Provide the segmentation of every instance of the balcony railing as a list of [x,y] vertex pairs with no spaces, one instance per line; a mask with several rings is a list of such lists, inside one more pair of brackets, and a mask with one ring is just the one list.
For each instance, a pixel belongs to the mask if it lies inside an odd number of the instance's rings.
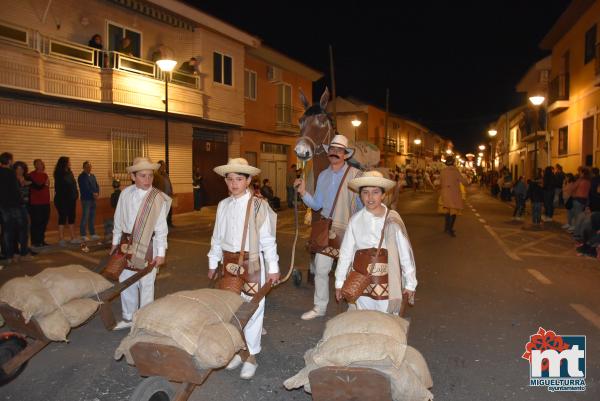
[[[93,68],[110,69],[124,71],[162,80],[163,76],[154,62],[131,56],[114,51],[106,51],[97,49],[77,43],[42,35],[39,32],[0,21],[0,40],[9,43],[28,47],[50,57],[70,62],[86,65]],[[178,71],[173,71],[171,80],[173,84],[185,86],[192,88],[200,89],[200,77]]]
[[298,109],[286,104],[276,104],[275,107],[275,129],[277,130],[290,132],[299,133],[299,120],[302,114],[302,110]]
[[565,73],[557,76],[551,80],[549,88],[549,105],[557,101],[562,101],[569,100],[569,75]]

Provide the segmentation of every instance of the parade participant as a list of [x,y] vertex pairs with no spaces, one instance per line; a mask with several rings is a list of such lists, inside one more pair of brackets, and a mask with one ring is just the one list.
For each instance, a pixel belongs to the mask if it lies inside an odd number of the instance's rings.
[[126,169],[135,185],[130,185],[121,192],[114,215],[114,223],[111,254],[115,252],[119,246],[129,244],[129,251],[131,258],[118,278],[121,282],[134,275],[136,271],[144,269],[148,263],[154,263],[154,269],[121,293],[122,319],[113,329],[118,330],[131,327],[133,315],[138,309],[154,301],[154,284],[158,268],[164,263],[166,254],[168,229],[166,218],[171,202],[171,198],[152,186],[154,171],[158,169],[159,165],[144,157],[138,157],[133,160],[133,165]]
[[454,226],[457,217],[463,208],[463,198],[462,198],[460,186],[461,182],[464,186],[468,186],[468,181],[460,172],[454,164],[454,156],[447,156],[445,163],[447,167],[442,170],[440,175],[441,197],[441,211],[445,216],[445,227],[444,232],[449,234],[450,236],[455,237]]
[[[329,145],[323,145],[327,153],[330,166],[319,174],[315,194],[311,195],[306,189],[304,179],[295,180],[294,185],[298,187],[298,192],[306,205],[315,211],[320,209],[321,219],[330,219],[329,232],[324,234],[329,236],[329,245],[319,250],[314,249],[317,253],[314,260],[315,272],[314,308],[302,315],[302,320],[309,320],[325,315],[329,297],[329,275],[334,259],[339,253],[339,249],[346,227],[351,216],[362,207],[360,200],[356,194],[348,190],[347,183],[361,174],[360,170],[350,166],[346,162],[352,155],[355,150],[348,147],[348,140],[345,136],[338,134],[333,139]],[[324,225],[312,223],[311,242],[318,234],[316,227]]]
[[[279,270],[276,237],[276,216],[265,199],[254,196],[253,191],[248,189],[253,177],[260,174],[260,169],[249,165],[245,158],[229,159],[228,164],[214,168],[215,172],[224,177],[230,196],[218,204],[210,250],[208,254],[209,264],[208,278],[212,279],[216,273],[218,263],[222,262],[224,275],[238,275],[245,281],[241,296],[247,301],[250,301],[259,288],[269,280],[275,285],[279,279]],[[225,369],[232,370],[243,364],[240,375],[243,380],[253,378],[258,365],[255,357],[261,350],[261,340],[265,303],[262,299],[257,310],[245,326],[244,331],[247,347],[247,351],[242,354],[236,354]]]
[[[368,171],[362,176],[351,180],[348,185],[351,190],[358,192],[365,207],[351,217],[342,244],[335,275],[336,300],[342,300],[342,289],[350,268],[357,272],[370,277],[370,282],[363,294],[355,302],[357,309],[375,310],[396,314],[400,312],[403,296],[408,297],[409,302],[413,302],[415,289],[417,285],[416,270],[412,249],[403,221],[396,211],[388,209],[382,201],[386,192],[395,187],[395,182],[385,178],[379,171]],[[372,254],[379,252],[379,257],[374,267],[372,263]]]

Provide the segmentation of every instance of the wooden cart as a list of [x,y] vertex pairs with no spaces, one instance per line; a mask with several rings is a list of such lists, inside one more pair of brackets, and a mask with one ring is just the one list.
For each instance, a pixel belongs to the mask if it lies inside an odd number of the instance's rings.
[[[0,313],[3,317],[7,326],[15,332],[10,334],[18,336],[27,343],[23,350],[13,355],[9,354],[5,355],[9,360],[0,360],[0,377],[4,377],[6,382],[17,376],[28,361],[51,342],[44,334],[35,318],[26,323],[21,311],[16,309],[5,303],[0,302]],[[154,266],[149,267],[136,273],[123,282],[117,283],[112,287],[97,295],[102,302],[96,313],[88,321],[97,314],[99,314],[107,330],[112,330],[116,324],[116,320],[112,311],[111,302],[116,298],[126,289],[151,271]]]
[[[193,357],[182,349],[171,346],[140,342],[131,347],[130,351],[139,374],[145,378],[136,388],[130,397],[130,401],[187,401],[196,387],[204,383],[214,369],[198,369],[193,362]],[[267,295],[271,288],[270,280],[266,285],[262,287],[250,302],[242,304],[232,319],[232,323],[237,324],[237,320],[243,328],[257,309],[260,301]],[[182,383],[176,392],[170,382]]]

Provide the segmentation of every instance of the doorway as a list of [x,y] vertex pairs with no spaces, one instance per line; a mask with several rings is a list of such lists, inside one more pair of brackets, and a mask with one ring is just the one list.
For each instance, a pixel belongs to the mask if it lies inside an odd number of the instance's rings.
[[594,120],[594,116],[583,119],[582,139],[581,154],[582,159],[581,161],[581,165],[589,167],[593,166],[593,140]]
[[193,167],[192,172],[199,168],[203,178],[203,197],[202,206],[215,205],[221,200],[228,196],[227,188],[222,178],[213,171],[213,167],[226,164],[228,160],[228,152],[227,133],[209,131],[198,128],[194,128],[193,135],[193,147],[192,151]]
[[288,155],[289,145],[268,143],[261,143],[260,163],[259,167],[261,170],[261,179],[269,178],[274,194],[282,200],[287,199],[286,184],[286,178],[288,162]]

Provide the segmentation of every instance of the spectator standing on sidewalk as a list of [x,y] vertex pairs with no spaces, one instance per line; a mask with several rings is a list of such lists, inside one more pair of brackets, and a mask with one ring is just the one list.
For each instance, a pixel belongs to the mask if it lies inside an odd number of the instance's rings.
[[544,192],[540,183],[541,179],[536,179],[530,180],[527,192],[527,197],[531,202],[531,209],[532,221],[533,227],[538,229],[541,228],[541,224],[542,206],[544,198]]
[[[97,234],[96,236],[95,227],[96,201],[99,196],[99,186],[95,176],[92,172],[92,164],[88,161],[83,162],[83,170],[78,177],[78,181],[82,208],[82,216],[80,224],[80,234],[83,241],[101,239]],[[86,231],[86,224],[90,235],[88,238]]]
[[520,176],[515,184],[513,188],[513,193],[515,197],[515,206],[513,214],[513,220],[517,221],[521,221],[525,208],[526,201],[527,197],[527,187],[524,181],[524,177]]
[[573,204],[573,200],[572,195],[575,185],[575,178],[573,174],[570,173],[566,174],[562,189],[562,198],[565,202],[565,208],[567,211],[567,223],[562,226],[563,229],[570,229],[574,228],[573,217],[573,211],[574,213]]
[[15,252],[15,243],[17,239],[17,234],[20,212],[20,208],[22,201],[19,189],[19,184],[15,172],[12,167],[13,163],[13,157],[11,153],[5,152],[0,155],[0,220],[2,227],[2,245],[3,253],[7,263],[12,263]]
[[31,243],[33,247],[41,247],[49,245],[45,241],[45,233],[50,215],[50,201],[49,178],[45,170],[45,163],[40,159],[35,159],[33,163],[35,170],[28,175],[31,181],[30,192],[29,212],[31,223],[30,231],[31,237]]
[[598,193],[598,189],[600,185],[600,171],[597,167],[593,167],[591,171],[592,171],[592,176],[590,182],[590,189],[588,197],[590,210],[593,212],[600,211],[600,193]]
[[547,166],[544,170],[543,178],[544,204],[544,214],[541,219],[546,222],[550,222],[553,220],[554,210],[555,184],[555,177],[553,167]]
[[201,210],[203,198],[203,177],[200,168],[196,168],[193,177],[193,183],[194,205],[194,210],[198,211]]
[[294,202],[294,188],[293,184],[297,177],[297,167],[294,163],[290,168],[286,176],[287,203],[288,208],[294,208],[293,200]]
[[72,244],[78,244],[82,241],[75,236],[74,226],[76,214],[76,201],[78,197],[77,183],[72,172],[71,167],[70,158],[62,155],[58,160],[54,172],[54,182],[55,190],[54,203],[58,213],[59,246],[65,246],[66,242],[64,238],[64,229],[66,224],[68,227]]
[[561,165],[556,163],[555,170],[555,195],[554,202],[555,206],[559,207],[563,207],[565,200],[563,197],[563,186],[565,179],[565,174]]
[[[585,208],[588,206],[590,187],[591,187],[590,172],[587,167],[582,167],[581,172],[579,177],[576,181],[574,185],[572,194],[573,202],[573,225],[575,224],[580,214],[584,212]],[[568,230],[573,231],[573,226]]]
[[19,186],[21,198],[19,210],[17,229],[17,236],[16,241],[18,245],[18,250],[21,257],[25,257],[36,254],[29,249],[29,218],[28,207],[30,200],[30,188],[31,182],[29,179],[27,163],[20,161],[16,161],[13,165]]

